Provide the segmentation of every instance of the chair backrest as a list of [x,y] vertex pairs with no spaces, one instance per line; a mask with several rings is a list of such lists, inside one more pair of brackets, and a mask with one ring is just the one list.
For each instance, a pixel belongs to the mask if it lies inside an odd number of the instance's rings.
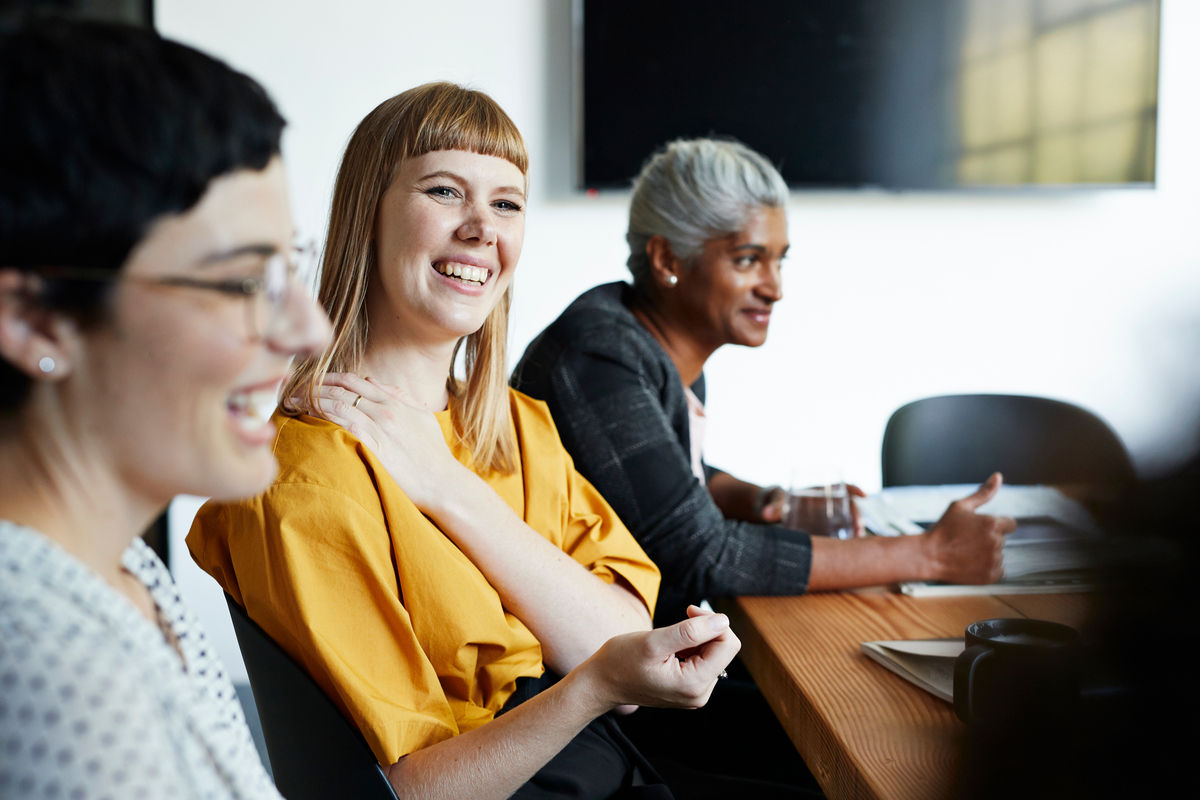
[[238,603],[226,595],[233,624],[249,677],[277,787],[287,800],[323,800],[336,797],[350,797],[362,800],[396,800],[397,796],[362,735],[345,717],[307,673],[258,626]]
[[1135,475],[1129,455],[1113,430],[1095,414],[1069,403],[1038,397],[1011,395],[980,394],[936,396],[911,402],[893,413],[886,426],[882,448],[882,482],[884,486],[976,483],[998,469],[1010,484],[1082,484],[1116,488],[1131,483]]

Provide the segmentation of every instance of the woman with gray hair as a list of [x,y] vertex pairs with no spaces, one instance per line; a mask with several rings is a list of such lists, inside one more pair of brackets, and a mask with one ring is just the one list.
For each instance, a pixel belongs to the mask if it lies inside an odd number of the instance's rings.
[[[783,595],[921,578],[983,584],[999,578],[1002,535],[1016,527],[1012,520],[973,513],[1000,487],[998,473],[971,496],[952,504],[937,525],[921,536],[838,540],[780,527],[782,496],[705,465],[701,459],[705,360],[724,343],[757,347],[765,342],[773,307],[782,298],[781,263],[788,250],[786,203],[789,193],[781,176],[763,156],[734,141],[676,140],[649,159],[634,184],[627,237],[632,284],[612,283],[587,290],[532,342],[514,371],[513,386],[546,402],[576,469],[601,492],[663,573],[656,620],[675,620],[690,602],[721,595]],[[706,709],[688,716],[688,737],[678,737],[679,718],[647,708],[622,721],[622,728],[664,775],[692,772],[738,775],[762,781],[760,796],[803,797],[816,786],[754,685],[747,680],[722,681]],[[696,741],[721,744],[694,753]]]
[[595,287],[576,299],[528,348],[514,371],[513,385],[546,402],[577,469],[603,494],[663,573],[657,618],[677,619],[689,603],[720,595],[781,595],[921,579],[984,584],[1000,577],[1002,535],[1016,526],[1012,520],[974,513],[997,492],[1002,478],[996,473],[974,494],[953,504],[929,532],[913,537],[837,540],[779,527],[783,494],[741,480],[702,463],[704,363],[723,344],[757,347],[765,342],[774,305],[782,299],[781,264],[787,252],[786,184],[766,158],[737,142],[711,139],[674,140],[648,160],[634,183],[627,237],[632,284],[614,283]]
[[626,237],[630,250],[627,263],[636,285],[647,287],[653,285],[652,262],[648,249],[652,238],[658,237],[670,243],[673,253],[684,263],[691,264],[700,255],[706,242],[714,236],[738,232],[755,209],[784,209],[788,196],[788,189],[781,176],[763,156],[737,142],[711,139],[675,140],[645,165],[637,181],[631,204],[629,228]]

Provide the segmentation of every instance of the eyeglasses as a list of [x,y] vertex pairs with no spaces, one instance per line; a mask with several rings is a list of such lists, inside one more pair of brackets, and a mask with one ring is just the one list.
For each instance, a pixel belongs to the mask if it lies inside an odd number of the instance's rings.
[[38,269],[37,273],[41,278],[52,280],[113,282],[128,282],[206,290],[245,298],[247,334],[251,340],[261,340],[276,334],[287,319],[290,304],[294,302],[295,290],[299,285],[305,297],[310,292],[317,259],[316,246],[308,244],[294,248],[287,254],[275,252],[264,259],[262,275],[242,278],[209,280],[187,276],[131,276],[104,269],[81,267],[47,267]]

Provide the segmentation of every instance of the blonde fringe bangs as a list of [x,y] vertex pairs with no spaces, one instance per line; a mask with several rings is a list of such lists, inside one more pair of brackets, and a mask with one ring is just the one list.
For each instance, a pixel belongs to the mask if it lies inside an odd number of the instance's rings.
[[459,91],[451,94],[440,95],[420,120],[413,120],[413,129],[410,137],[405,137],[411,144],[402,157],[413,157],[440,150],[463,150],[504,159],[518,167],[524,176],[528,170],[528,155],[521,135],[507,115],[493,102],[481,103]]

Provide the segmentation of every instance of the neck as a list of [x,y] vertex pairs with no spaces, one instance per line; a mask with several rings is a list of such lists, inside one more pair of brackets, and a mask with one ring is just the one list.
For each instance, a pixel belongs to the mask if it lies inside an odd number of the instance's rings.
[[677,323],[669,312],[664,311],[658,304],[638,293],[631,311],[640,324],[647,329],[663,348],[675,366],[685,386],[691,386],[700,376],[707,360],[717,348],[700,341],[688,327]]
[[362,363],[358,371],[360,375],[401,388],[413,404],[431,411],[440,411],[447,407],[449,399],[447,385],[454,349],[454,342],[426,346],[400,343],[378,343],[372,340],[367,346]]
[[124,483],[104,455],[89,447],[86,431],[74,429],[67,418],[53,419],[54,414],[31,401],[23,412],[0,425],[0,517],[33,528],[92,569],[114,587],[120,588],[125,582],[120,558],[130,543],[148,527],[170,498],[155,501],[144,497]]

